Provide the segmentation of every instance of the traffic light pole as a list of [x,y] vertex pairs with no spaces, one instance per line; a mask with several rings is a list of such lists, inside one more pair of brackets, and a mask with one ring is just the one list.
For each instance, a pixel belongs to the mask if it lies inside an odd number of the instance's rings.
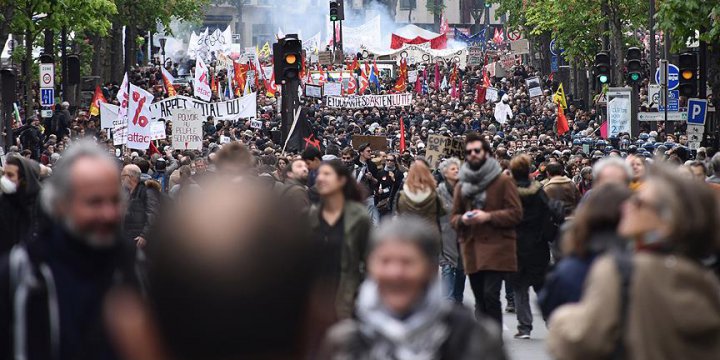
[[299,103],[298,91],[299,87],[299,78],[294,78],[292,79],[288,79],[282,84],[281,91],[281,114],[282,124],[281,128],[282,144],[285,144],[290,134],[290,130],[294,121],[295,112],[298,107]]

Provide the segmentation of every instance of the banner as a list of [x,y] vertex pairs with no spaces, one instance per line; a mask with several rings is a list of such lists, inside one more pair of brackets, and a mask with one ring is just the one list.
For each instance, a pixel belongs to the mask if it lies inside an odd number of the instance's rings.
[[154,96],[150,93],[130,83],[130,99],[128,107],[127,136],[127,144],[128,148],[143,150],[148,149],[150,142],[150,120],[151,116],[149,106],[152,102]]
[[412,99],[412,93],[403,93],[399,94],[379,95],[372,95],[348,97],[326,97],[326,106],[333,108],[353,108],[376,107],[382,107],[407,106],[411,105]]
[[485,96],[485,100],[493,103],[498,101],[499,97],[498,90],[495,88],[487,88],[486,91]]
[[172,112],[175,119],[173,122],[172,131],[172,144],[174,149],[187,150],[202,150],[202,126],[203,118],[200,111],[196,109],[174,109]]
[[119,106],[114,105],[107,103],[100,103],[100,109],[101,129],[113,129],[118,119]]
[[528,89],[529,96],[532,98],[533,97],[541,96],[542,94],[542,90],[539,78],[537,77],[533,77],[526,79],[526,82]]
[[210,101],[212,94],[211,89],[209,83],[209,72],[207,67],[203,61],[201,57],[197,57],[194,77],[193,84],[194,92],[194,96],[198,97],[206,101]]
[[305,96],[308,97],[318,98],[322,98],[322,90],[321,86],[318,86],[307,84],[305,86]]
[[154,120],[164,119],[167,120],[174,120],[172,111],[176,109],[199,109],[204,120],[209,116],[213,116],[215,120],[236,120],[242,118],[247,118],[254,119],[257,115],[257,109],[256,92],[245,96],[222,102],[216,102],[210,103],[184,96],[177,96],[164,99],[151,105],[150,111]]
[[415,83],[417,80],[418,74],[418,70],[412,70],[408,71],[408,82],[411,83]]

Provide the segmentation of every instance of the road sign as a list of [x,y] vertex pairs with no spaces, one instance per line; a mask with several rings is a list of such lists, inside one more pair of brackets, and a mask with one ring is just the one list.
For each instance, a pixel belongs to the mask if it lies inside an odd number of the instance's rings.
[[522,36],[522,34],[520,30],[518,29],[514,29],[508,33],[508,39],[512,41],[520,40]]
[[551,72],[558,72],[559,70],[559,68],[558,63],[559,63],[557,55],[552,55],[551,58]]
[[[675,112],[679,111],[679,90],[669,90],[668,93],[667,101],[668,105],[668,112]],[[665,106],[664,106],[660,103],[658,106],[659,111],[663,112],[665,108]],[[659,95],[661,93],[658,93],[658,97]]]
[[44,63],[40,65],[40,88],[54,88],[54,64],[50,63]]
[[692,98],[688,100],[688,107],[687,120],[688,124],[700,125],[704,125],[706,117],[707,111],[707,99],[696,99]]
[[[664,116],[665,116],[664,112],[638,112],[638,121],[664,121]],[[668,112],[667,117],[668,121],[687,121],[688,112]]]
[[556,40],[554,39],[552,39],[550,45],[550,51],[552,55],[558,55],[564,51],[563,49],[558,49],[556,44]]
[[[668,90],[675,90],[679,85],[679,69],[676,65],[668,64]],[[662,85],[660,68],[657,68],[655,75],[655,80],[656,84]]]
[[40,94],[41,106],[45,107],[49,107],[54,105],[55,103],[55,99],[54,88],[41,88],[40,90]]
[[53,115],[53,110],[49,109],[45,109],[41,110],[41,117],[44,118],[51,118]]

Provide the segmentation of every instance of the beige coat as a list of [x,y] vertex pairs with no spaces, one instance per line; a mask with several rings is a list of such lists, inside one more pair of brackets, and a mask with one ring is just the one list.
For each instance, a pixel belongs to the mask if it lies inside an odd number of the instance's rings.
[[[694,262],[678,256],[641,253],[633,257],[633,270],[629,292],[627,327],[623,337],[628,359],[639,360],[677,360],[682,359],[703,360],[720,359],[720,282],[712,273]],[[618,328],[620,308],[620,276],[613,258],[608,255],[597,260],[588,275],[582,300],[578,303],[562,306],[555,311],[549,321],[548,348],[558,360],[575,359],[589,360],[596,359],[607,359],[614,349],[619,332]]]

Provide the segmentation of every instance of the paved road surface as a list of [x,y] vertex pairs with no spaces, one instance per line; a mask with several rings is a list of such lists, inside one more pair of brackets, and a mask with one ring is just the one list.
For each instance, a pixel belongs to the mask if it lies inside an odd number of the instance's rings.
[[[513,339],[513,335],[517,333],[517,319],[515,313],[504,313],[503,319],[504,325],[503,334],[510,359],[515,360],[550,360],[551,358],[547,352],[545,346],[545,340],[547,336],[547,331],[536,303],[536,294],[531,290],[530,298],[533,309],[533,329],[530,340]],[[464,295],[464,304],[474,310],[475,301],[468,281],[466,284]],[[500,292],[503,304],[503,312],[505,308],[504,289]]]

